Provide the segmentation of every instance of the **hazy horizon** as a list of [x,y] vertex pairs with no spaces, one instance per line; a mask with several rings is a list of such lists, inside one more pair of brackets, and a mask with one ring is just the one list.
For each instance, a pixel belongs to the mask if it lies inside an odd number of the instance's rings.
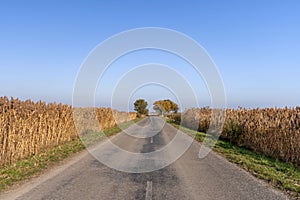
[[[107,1],[103,2],[63,2],[57,1],[45,2],[31,1],[12,3],[7,1],[0,4],[0,26],[1,30],[0,45],[0,65],[1,69],[0,80],[0,96],[14,97],[23,100],[29,99],[35,101],[41,100],[49,103],[54,102],[67,104],[71,105],[73,88],[80,67],[89,54],[97,45],[115,34],[132,29],[147,27],[160,27],[182,32],[196,41],[206,50],[216,65],[224,83],[225,92],[227,99],[227,107],[232,108],[242,107],[249,108],[282,107],[295,107],[300,105],[300,84],[296,82],[300,73],[300,31],[299,14],[300,2],[296,1],[289,1],[285,3],[280,1],[245,1],[217,2],[191,1],[187,3],[180,3],[176,1],[153,2],[143,1],[136,1],[115,3]],[[95,98],[96,106],[110,107],[110,99],[115,86],[124,74],[138,66],[149,63],[161,63],[168,66],[185,78],[194,90],[200,107],[210,106],[210,96],[203,78],[197,74],[190,64],[179,57],[166,52],[155,50],[144,50],[130,53],[117,59],[104,74],[95,92]],[[139,88],[130,96],[129,107],[132,111],[134,100],[141,98],[146,99],[151,105],[155,100],[168,99],[178,102],[176,95],[167,88],[153,84]],[[123,96],[119,95],[115,100],[113,108],[120,110],[126,109]],[[148,77],[148,74],[140,74],[140,78]],[[188,102],[191,96],[182,97]],[[191,103],[190,107],[196,107]]]

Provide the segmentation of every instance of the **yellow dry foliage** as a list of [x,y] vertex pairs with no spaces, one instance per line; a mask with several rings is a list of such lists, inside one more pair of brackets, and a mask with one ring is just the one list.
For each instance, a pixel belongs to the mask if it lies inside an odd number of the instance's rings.
[[[92,116],[87,108],[80,108],[76,111],[81,114],[84,118],[77,118],[79,126],[75,128],[73,117],[72,106],[54,103],[47,104],[41,101],[35,103],[29,100],[23,101],[14,98],[0,97],[0,166],[11,164],[19,160],[44,151],[50,148],[69,141],[73,139],[78,138],[78,134],[88,129],[89,125],[82,122],[87,122]],[[109,128],[116,125],[116,122],[122,122],[134,119],[136,117],[135,113],[118,112],[109,108],[96,108],[95,111],[100,128],[103,129]]]
[[[226,118],[221,137],[227,139],[240,146],[249,148],[255,151],[274,158],[300,165],[300,108],[289,108],[280,108],[248,109],[243,108],[235,109],[226,109]],[[212,110],[208,108],[204,108],[200,109],[190,109],[184,112],[181,121],[182,125],[199,130],[199,131],[206,132],[211,122],[211,114]],[[211,124],[218,123],[218,117],[217,116],[215,122]]]

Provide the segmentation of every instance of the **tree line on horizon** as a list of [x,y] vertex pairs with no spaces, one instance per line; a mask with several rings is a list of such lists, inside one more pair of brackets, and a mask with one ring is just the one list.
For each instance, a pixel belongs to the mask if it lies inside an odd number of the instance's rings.
[[[166,100],[159,100],[154,102],[153,104],[153,108],[157,114],[162,115],[172,113],[177,113],[179,108],[178,105],[169,99],[164,99]],[[144,99],[139,99],[134,102],[134,109],[137,113],[138,116],[145,115],[149,114],[149,109],[147,109],[148,104],[146,100]]]

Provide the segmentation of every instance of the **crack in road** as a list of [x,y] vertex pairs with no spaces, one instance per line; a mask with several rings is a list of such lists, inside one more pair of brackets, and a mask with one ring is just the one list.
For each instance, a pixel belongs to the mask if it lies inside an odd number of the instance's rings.
[[145,200],[152,200],[152,181],[147,181],[146,194]]

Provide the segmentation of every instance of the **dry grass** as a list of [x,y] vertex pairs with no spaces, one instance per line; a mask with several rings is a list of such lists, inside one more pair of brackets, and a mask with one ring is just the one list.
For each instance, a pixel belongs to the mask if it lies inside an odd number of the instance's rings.
[[[263,153],[264,155],[295,164],[295,165],[300,166],[300,108],[277,108],[255,109],[243,109],[241,108],[236,110],[232,109],[226,109],[226,118],[221,137],[234,143],[241,147],[245,147],[259,153]],[[182,116],[182,125],[191,128],[199,130],[197,131],[207,132],[211,122],[211,114],[212,110],[207,108],[203,108],[201,109],[191,109],[186,111]]]
[[95,114],[88,109],[84,108],[75,109],[77,122],[76,124],[76,129],[73,118],[72,106],[53,103],[48,104],[40,101],[36,103],[29,100],[23,101],[16,99],[4,97],[0,97],[0,166],[9,165],[17,161],[30,156],[38,154],[58,145],[63,144],[72,140],[78,138],[78,134],[82,134],[88,131],[96,129],[99,131],[99,124],[102,131],[103,130],[115,126],[117,122],[119,123],[131,120],[135,118],[135,114],[133,113],[118,112],[109,108],[97,108]]
[[[231,162],[236,164],[247,171],[251,173],[255,176],[282,190],[287,193],[290,197],[290,199],[300,199],[300,169],[289,163],[283,162],[263,155],[249,150],[245,148],[236,146],[236,145],[224,140],[218,140],[213,149],[213,150],[227,159]],[[204,133],[195,131],[179,125],[177,123],[171,122],[172,125],[189,135],[199,142],[203,142],[204,138],[212,139],[213,137]]]
[[[3,166],[5,167],[0,168],[0,192],[21,181],[27,180],[28,178],[39,175],[41,173],[45,172],[44,170],[54,165],[58,162],[84,149],[86,144],[92,144],[95,140],[94,135],[96,133],[89,133],[82,137],[81,139],[77,138],[71,141],[55,147],[49,150],[27,158],[19,161],[11,165]],[[103,133],[107,138],[122,131],[121,128],[125,129],[126,128],[142,119],[140,118],[133,119],[135,120],[122,123],[120,126],[115,126],[104,130]],[[104,139],[103,136],[100,140]],[[84,143],[82,142],[84,139]],[[99,142],[99,140],[95,141]]]

